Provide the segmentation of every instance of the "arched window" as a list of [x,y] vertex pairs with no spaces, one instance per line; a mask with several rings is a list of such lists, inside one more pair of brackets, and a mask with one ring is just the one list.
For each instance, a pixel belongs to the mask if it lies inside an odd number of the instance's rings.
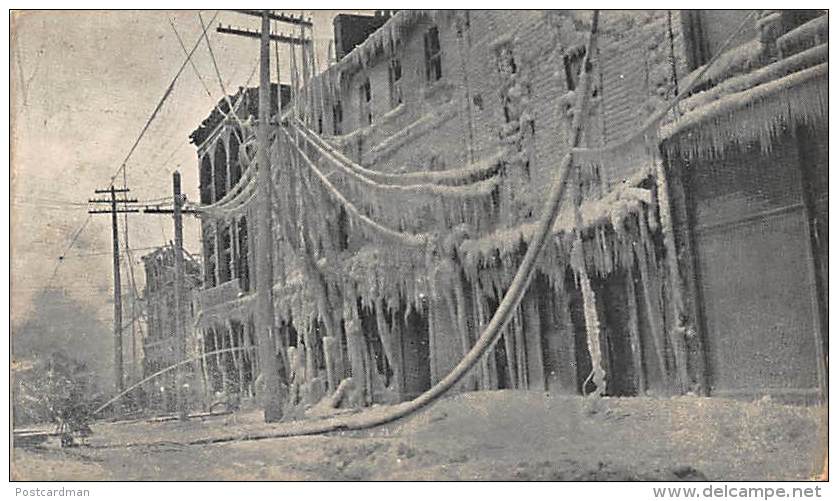
[[228,183],[226,150],[223,142],[220,141],[216,143],[214,159],[214,175],[215,195],[216,201],[226,195]]
[[203,240],[204,248],[204,284],[205,288],[211,288],[216,286],[216,266],[215,243],[215,237],[214,233],[208,232],[205,231]]
[[231,259],[232,255],[231,228],[227,223],[219,223],[218,230],[219,239],[218,244],[218,261],[217,265],[218,273],[218,281],[220,285],[231,280]]
[[200,158],[200,199],[202,204],[209,204],[213,202],[212,191],[213,188],[212,183],[212,164],[210,155],[206,154]]
[[246,218],[242,217],[238,222],[238,229],[237,234],[239,251],[237,257],[237,276],[239,277],[241,290],[246,292],[250,290],[250,272],[248,264],[249,246],[248,228]]
[[367,76],[359,87],[358,96],[359,94],[359,109],[360,123],[364,126],[371,125],[372,121],[372,97],[371,86],[369,78]]
[[441,50],[438,27],[432,25],[424,35],[425,61],[426,82],[431,83],[436,81],[442,78]]
[[229,162],[230,184],[231,187],[236,185],[240,179],[242,174],[242,168],[241,163],[239,160],[239,150],[240,142],[237,133],[235,132],[230,136],[229,143]]

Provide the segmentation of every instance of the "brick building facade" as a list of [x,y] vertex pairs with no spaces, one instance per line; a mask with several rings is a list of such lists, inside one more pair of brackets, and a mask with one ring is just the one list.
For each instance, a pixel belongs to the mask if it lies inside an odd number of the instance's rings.
[[[825,169],[827,17],[818,12],[609,11],[602,14],[597,51],[591,55],[593,83],[581,150],[573,155],[578,171],[524,300],[492,351],[460,386],[466,390],[507,388],[618,395],[699,393],[814,397],[822,390],[825,359],[826,240]],[[274,300],[292,384],[304,400],[336,389],[338,381],[352,375],[365,403],[413,398],[444,377],[472,345],[501,300],[522,257],[562,157],[567,154],[580,68],[585,56],[591,13],[570,11],[400,11],[323,74],[310,76],[282,121],[300,153],[278,139],[274,150],[276,191]],[[366,189],[328,164],[336,158],[331,149],[383,182],[417,174],[478,173],[429,203],[366,180]],[[403,234],[434,234],[435,248],[405,252],[369,237],[365,217]],[[240,287],[203,311],[220,322],[247,322],[252,314],[248,290]],[[648,128],[642,125],[691,83],[692,94]],[[738,230],[720,240],[711,226],[730,223]],[[324,169],[322,178],[305,173],[304,159]],[[595,365],[606,374],[598,389],[590,378]],[[316,140],[293,128],[296,113]],[[222,279],[204,293],[221,295]],[[250,210],[222,203],[227,214]],[[208,259],[206,273],[220,273]],[[347,203],[362,209],[351,215]],[[591,338],[592,321],[600,334]]]

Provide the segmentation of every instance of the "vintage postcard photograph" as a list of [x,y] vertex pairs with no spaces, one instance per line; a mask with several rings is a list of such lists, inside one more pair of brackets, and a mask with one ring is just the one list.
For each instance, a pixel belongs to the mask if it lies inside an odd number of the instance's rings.
[[10,239],[9,476],[18,497],[63,496],[80,481],[399,481],[704,482],[691,491],[646,489],[639,498],[740,497],[739,481],[795,481],[775,497],[820,498],[828,476],[828,97],[828,9],[492,10],[302,10],[302,1],[267,10],[10,10]]

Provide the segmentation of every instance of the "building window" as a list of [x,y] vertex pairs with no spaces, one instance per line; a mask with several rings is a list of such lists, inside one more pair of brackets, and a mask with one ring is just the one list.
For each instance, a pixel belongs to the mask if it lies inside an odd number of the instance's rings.
[[214,171],[215,201],[219,200],[225,196],[227,192],[228,182],[228,174],[226,149],[223,142],[219,141],[215,147],[214,164]]
[[204,258],[205,266],[205,273],[204,280],[205,288],[212,288],[216,286],[216,263],[214,234],[210,233],[205,233],[204,246],[205,260]]
[[218,232],[219,237],[218,262],[217,264],[219,281],[220,285],[231,280],[231,232],[230,227],[223,223],[219,225]]
[[362,125],[370,125],[372,122],[371,97],[371,88],[369,78],[366,78],[363,83],[359,88],[359,108]]
[[[500,75],[508,81],[513,78],[517,70],[517,66],[515,62],[512,47],[508,42],[501,46],[497,47],[495,55],[497,69]],[[501,95],[505,123],[509,123],[518,118],[517,113],[513,114],[511,110],[511,102],[508,94],[508,90],[504,90]]]
[[433,26],[424,34],[425,61],[426,79],[429,83],[437,81],[442,77],[441,58],[441,49],[439,39],[438,27]]
[[517,69],[512,48],[509,44],[505,44],[497,48],[496,56],[496,60],[498,71],[502,74],[511,75],[516,73]]
[[577,46],[576,48],[572,49],[565,54],[563,59],[566,79],[567,89],[572,91],[576,89],[579,79],[581,73],[582,65],[586,52],[585,46]]
[[338,214],[337,225],[338,248],[341,252],[349,249],[349,222],[347,213],[341,206]]
[[237,275],[239,278],[241,290],[246,292],[250,291],[249,264],[248,266],[249,245],[247,220],[243,218],[238,220],[238,229],[237,234],[239,251],[237,255],[237,261],[236,265],[237,271]]
[[746,23],[743,27],[739,28],[745,16],[749,15],[749,11],[745,10],[682,10],[681,15],[682,29],[685,36],[687,63],[690,70],[694,70],[708,62],[712,56],[721,50],[723,45],[732,31],[738,28],[739,30],[734,36],[731,47],[735,47],[758,37],[756,23]]
[[401,62],[398,57],[393,57],[390,61],[388,70],[390,95],[390,104],[391,108],[394,108],[402,103],[401,81],[402,73]]
[[209,154],[205,154],[201,159],[200,176],[200,199],[202,204],[209,204],[213,202],[213,176],[211,159]]
[[230,137],[229,142],[229,163],[230,185],[232,187],[236,185],[240,179],[242,174],[241,164],[239,158],[240,142],[238,138],[238,134],[234,132]]
[[342,106],[340,101],[336,101],[332,107],[333,123],[333,135],[338,136],[342,134],[342,127],[343,115]]

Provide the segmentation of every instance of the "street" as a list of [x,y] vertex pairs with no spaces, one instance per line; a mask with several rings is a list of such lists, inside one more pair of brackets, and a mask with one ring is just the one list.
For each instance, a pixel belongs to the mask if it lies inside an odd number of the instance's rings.
[[14,448],[12,478],[19,480],[714,480],[802,480],[814,478],[822,468],[823,451],[817,444],[825,444],[825,414],[817,407],[788,406],[768,401],[747,403],[724,399],[680,397],[670,399],[553,397],[534,392],[500,391],[468,393],[449,397],[408,419],[367,431],[261,440],[240,440],[204,445],[183,445],[188,441],[254,434],[295,424],[264,425],[257,411],[245,412],[233,419],[228,416],[185,422],[96,423],[86,445],[61,450],[54,444],[32,449]]

